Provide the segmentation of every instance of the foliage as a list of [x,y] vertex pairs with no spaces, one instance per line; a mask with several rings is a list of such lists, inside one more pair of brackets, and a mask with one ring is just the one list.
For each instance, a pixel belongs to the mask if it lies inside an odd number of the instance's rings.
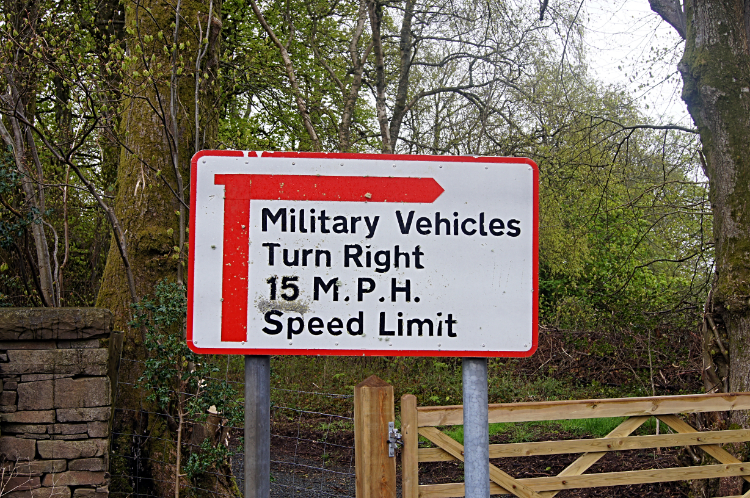
[[[32,223],[41,224],[40,212],[37,209],[33,208],[24,214],[14,212],[9,209],[0,213],[0,248],[7,250],[12,249],[14,242],[24,236],[26,227]],[[5,197],[11,195],[19,190],[21,186],[21,182],[16,168],[12,165],[13,159],[11,154],[3,154],[0,158],[0,197],[6,204]]]
[[[0,258],[8,267],[2,291],[8,303],[16,306],[43,305],[91,306],[97,292],[109,241],[109,232],[103,216],[81,179],[70,170],[71,162],[102,192],[114,190],[99,153],[105,117],[116,105],[111,102],[107,79],[100,76],[109,60],[108,72],[116,71],[118,47],[106,32],[95,30],[98,15],[92,2],[64,3],[39,1],[26,4],[6,4],[0,11],[3,91],[0,100],[2,138],[6,148],[2,160],[2,182],[16,188],[2,188],[4,229],[11,225],[14,230],[4,231]],[[103,57],[98,45],[109,48],[109,54]]]
[[179,284],[161,281],[156,286],[153,298],[147,296],[134,306],[134,319],[130,326],[146,329],[145,344],[150,356],[145,360],[145,368],[139,380],[150,392],[148,399],[157,403],[160,408],[172,414],[179,410],[188,415],[205,417],[210,407],[214,406],[220,413],[237,408],[237,395],[233,388],[216,377],[219,370],[204,357],[191,351],[187,345],[184,334],[187,301],[185,287]]
[[537,54],[529,60],[527,68],[502,94],[490,87],[475,93],[476,102],[470,106],[444,94],[430,97],[430,105],[414,107],[408,126],[410,152],[526,156],[536,161],[540,171],[540,294],[541,322],[560,328],[580,330],[635,324],[651,327],[671,321],[678,328],[694,321],[706,298],[713,259],[712,227],[708,199],[708,186],[701,174],[696,138],[681,131],[652,124],[630,97],[618,88],[608,87],[587,78],[585,60],[580,59],[561,74],[554,51],[548,56]]
[[[700,345],[690,329],[676,329],[671,325],[654,330],[650,342],[646,329],[631,327],[621,329],[613,327],[577,332],[541,329],[539,350],[531,358],[490,358],[488,366],[490,403],[641,396],[695,393],[700,387]],[[354,386],[370,375],[376,375],[394,386],[396,400],[406,393],[417,395],[419,405],[450,405],[462,403],[461,358],[381,357],[334,357],[278,356],[271,359],[272,403],[281,406],[303,406],[310,411],[348,415],[349,404],[342,406],[337,397],[320,396],[315,393],[353,394]],[[243,374],[241,356],[218,359],[234,381],[242,382]]]
[[195,480],[207,472],[218,462],[226,462],[232,453],[226,446],[222,444],[214,445],[210,439],[206,438],[201,444],[199,451],[192,451],[183,469],[188,479]]
[[[413,19],[412,60],[407,80],[399,80],[400,32],[408,2],[384,6],[382,25],[386,104],[393,113],[400,82],[406,82],[408,104],[396,150],[402,153],[524,155],[538,162],[541,174],[541,306],[543,322],[570,329],[596,327],[614,317],[621,323],[654,324],[673,317],[684,325],[685,310],[697,310],[705,296],[712,260],[706,186],[696,179],[695,141],[676,132],[631,128],[649,122],[625,93],[588,79],[574,3],[560,1],[544,22],[536,21],[533,4],[493,2],[482,4],[417,2]],[[127,131],[112,127],[126,108],[126,93],[143,96],[151,86],[169,86],[172,71],[187,75],[188,44],[171,47],[167,30],[151,36],[130,26],[127,35],[136,40],[129,55],[124,52],[122,35],[104,25],[94,5],[84,1],[78,8],[43,4],[36,22],[15,35],[7,21],[2,34],[14,48],[32,55],[25,64],[42,76],[25,91],[32,93],[43,177],[46,207],[40,211],[18,187],[24,175],[10,162],[2,181],[16,187],[0,194],[22,217],[5,208],[1,215],[2,301],[8,304],[41,304],[39,272],[31,229],[31,218],[42,224],[53,268],[57,264],[63,304],[91,305],[98,290],[109,240],[108,220],[79,178],[52,151],[67,153],[98,192],[113,192],[115,163],[106,157],[106,143],[125,147],[125,156],[134,154]],[[350,150],[368,152],[378,150],[378,124],[374,102],[376,82],[369,17],[356,38],[363,3],[318,1],[311,3],[267,1],[258,4],[270,26],[286,45],[313,123],[326,151],[340,148],[342,121],[356,68],[351,59],[351,42],[363,65],[363,86],[352,110]],[[312,147],[294,103],[281,55],[244,0],[222,2],[221,55],[219,140],[225,147],[259,149],[308,149]],[[139,157],[145,172],[163,180],[167,165],[152,157]],[[143,56],[158,45],[172,53],[175,61],[147,61]],[[169,237],[170,257],[184,257],[186,245],[175,235]],[[567,54],[563,66],[558,61],[564,45]],[[42,138],[49,141],[51,149],[40,146]],[[169,121],[162,110],[156,121]]]
[[[540,283],[541,307],[544,321],[559,327],[577,329],[598,326],[602,319],[613,325],[639,324],[652,326],[666,319],[673,319],[676,326],[683,326],[684,310],[698,310],[704,301],[711,269],[711,232],[706,185],[690,180],[692,158],[674,154],[669,162],[649,148],[653,146],[646,137],[631,136],[627,139],[628,157],[603,162],[601,167],[579,166],[573,161],[556,165],[556,175],[542,178],[542,187],[541,228]],[[664,133],[664,142],[673,140],[675,148],[685,147],[684,141]],[[563,156],[575,150],[560,150]]]
[[[214,410],[236,424],[241,413],[242,405],[233,387],[215,376],[219,369],[205,357],[192,352],[188,347],[184,335],[187,299],[184,285],[162,281],[156,286],[153,298],[147,296],[134,306],[134,320],[130,325],[146,331],[145,345],[149,354],[139,381],[148,391],[148,400],[153,402],[170,417],[177,420],[178,448],[180,444],[186,416],[197,422],[205,421],[210,411]],[[214,442],[207,438],[202,444],[200,452],[191,454],[185,467],[189,478],[194,479],[203,474],[212,466],[222,464],[228,455],[223,441]],[[178,457],[176,473],[180,474],[180,461]]]

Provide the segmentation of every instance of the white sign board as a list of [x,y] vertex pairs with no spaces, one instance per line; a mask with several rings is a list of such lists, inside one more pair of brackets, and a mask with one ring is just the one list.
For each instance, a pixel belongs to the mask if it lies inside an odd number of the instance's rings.
[[193,157],[192,170],[188,304],[188,344],[198,353],[429,356],[529,356],[537,346],[538,171],[532,160],[516,158],[205,151]]

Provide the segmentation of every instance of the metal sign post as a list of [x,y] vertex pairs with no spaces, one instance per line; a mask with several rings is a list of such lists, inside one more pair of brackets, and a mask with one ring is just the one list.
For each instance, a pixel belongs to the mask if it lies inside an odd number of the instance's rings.
[[537,348],[538,274],[538,169],[532,161],[522,158],[229,151],[203,151],[192,157],[187,334],[188,346],[197,353],[258,355],[246,357],[245,498],[267,498],[269,493],[269,355],[342,355],[459,357],[464,359],[464,377],[467,496],[485,498],[488,494],[487,357],[523,357],[532,355]]
[[245,355],[245,403],[244,454],[244,498],[270,498],[270,356],[264,355]]
[[490,498],[489,460],[488,399],[488,375],[486,358],[463,358],[462,365],[464,432],[464,465],[465,497],[470,498]]

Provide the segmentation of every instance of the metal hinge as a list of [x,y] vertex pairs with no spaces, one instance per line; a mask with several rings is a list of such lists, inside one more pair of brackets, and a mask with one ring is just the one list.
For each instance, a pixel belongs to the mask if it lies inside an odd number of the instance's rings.
[[395,427],[395,422],[388,422],[388,429],[389,427],[387,443],[388,441],[388,447],[389,457],[395,457],[395,452],[397,447],[401,442],[402,435]]

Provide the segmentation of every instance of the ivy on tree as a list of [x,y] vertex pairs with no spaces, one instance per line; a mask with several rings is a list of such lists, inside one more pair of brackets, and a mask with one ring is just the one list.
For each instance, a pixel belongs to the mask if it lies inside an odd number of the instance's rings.
[[[188,348],[184,334],[187,311],[186,289],[184,285],[161,280],[157,285],[153,297],[146,297],[133,306],[134,318],[130,325],[142,329],[145,333],[145,345],[148,355],[139,382],[148,392],[147,399],[157,405],[171,421],[177,424],[177,448],[182,448],[182,439],[187,417],[196,422],[205,421],[212,406],[220,414],[235,423],[241,415],[241,403],[233,387],[226,382],[216,377],[219,371],[218,367],[211,362],[209,357],[196,354]],[[179,496],[179,478],[184,475],[193,480],[214,465],[220,465],[229,454],[225,447],[219,448],[207,439],[202,444],[200,454],[191,457],[186,466],[187,474],[181,474],[181,451],[177,451],[175,471],[175,496]]]

